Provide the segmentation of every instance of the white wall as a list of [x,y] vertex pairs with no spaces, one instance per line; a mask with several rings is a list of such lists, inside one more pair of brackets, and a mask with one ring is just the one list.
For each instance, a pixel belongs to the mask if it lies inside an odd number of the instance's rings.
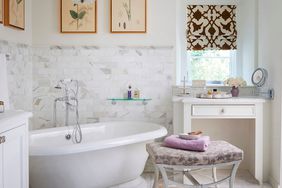
[[9,27],[4,27],[1,23],[0,26],[0,40],[4,40],[12,42],[22,43],[27,44],[31,44],[32,40],[32,20],[31,22],[32,16],[32,4],[31,0],[27,0],[25,1],[26,11],[26,17],[25,21],[26,21],[25,25],[25,29],[24,31],[16,29]]
[[33,33],[34,31],[33,40],[33,44],[38,45],[80,45],[88,45],[107,46],[122,45],[129,46],[152,45],[156,46],[165,45],[170,45],[174,46],[175,42],[175,0],[148,0],[147,10],[148,8],[148,17],[147,34],[110,34],[109,23],[109,19],[110,9],[109,0],[98,0],[98,34],[61,34],[59,31],[59,0],[33,0],[34,9],[33,10]]
[[281,179],[281,151],[281,100],[282,97],[281,92],[282,66],[281,59],[282,61],[281,45],[282,39],[281,35],[282,31],[282,25],[280,19],[282,16],[281,7],[282,9],[282,1],[278,0],[260,0],[259,3],[259,54],[259,66],[265,67],[269,70],[270,82],[270,87],[274,88],[276,93],[275,98],[271,103],[271,118],[272,122],[268,125],[270,130],[270,143],[271,147],[270,158],[270,179],[275,188],[282,182]]
[[237,15],[238,33],[238,52],[237,67],[238,73],[237,71],[238,76],[242,76],[248,83],[249,84],[251,84],[251,76],[253,72],[257,67],[257,0],[239,0],[238,3],[238,8],[239,10]]

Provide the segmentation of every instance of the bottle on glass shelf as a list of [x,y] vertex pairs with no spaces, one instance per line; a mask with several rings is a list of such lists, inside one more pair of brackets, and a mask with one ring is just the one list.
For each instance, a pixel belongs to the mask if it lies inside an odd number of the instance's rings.
[[140,97],[140,90],[139,89],[135,89],[134,92],[134,97],[135,99],[139,99]]
[[129,85],[127,93],[127,97],[128,99],[132,99],[132,89],[131,85]]

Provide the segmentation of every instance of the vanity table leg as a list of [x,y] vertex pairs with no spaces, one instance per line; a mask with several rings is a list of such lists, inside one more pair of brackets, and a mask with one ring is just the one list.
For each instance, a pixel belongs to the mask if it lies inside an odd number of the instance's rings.
[[254,175],[257,180],[258,180],[259,184],[262,184],[263,182],[263,105],[261,104],[256,104],[256,110],[255,129],[255,171]]
[[192,131],[192,117],[191,119],[192,113],[192,106],[190,103],[189,105],[187,104],[183,106],[184,110],[184,120],[183,125],[184,123],[184,128],[183,133],[187,133]]

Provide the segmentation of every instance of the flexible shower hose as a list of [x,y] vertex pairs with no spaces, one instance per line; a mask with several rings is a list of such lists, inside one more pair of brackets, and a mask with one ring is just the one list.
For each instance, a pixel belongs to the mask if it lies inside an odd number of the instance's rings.
[[78,105],[79,107],[78,100],[78,82],[79,81],[75,80],[76,84],[76,91],[75,91],[71,89],[73,91],[75,99],[76,99],[75,109],[76,117],[76,125],[74,127],[73,134],[72,132],[73,141],[76,143],[81,143],[82,141],[82,132],[81,127],[79,123],[79,118]]

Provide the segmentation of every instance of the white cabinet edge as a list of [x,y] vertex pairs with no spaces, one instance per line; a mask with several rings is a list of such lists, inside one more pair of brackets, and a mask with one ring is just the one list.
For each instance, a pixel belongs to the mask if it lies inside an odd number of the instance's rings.
[[29,118],[32,117],[32,113],[31,112],[19,111],[7,111],[5,112],[0,114],[0,133],[3,132],[7,131],[27,123]]

